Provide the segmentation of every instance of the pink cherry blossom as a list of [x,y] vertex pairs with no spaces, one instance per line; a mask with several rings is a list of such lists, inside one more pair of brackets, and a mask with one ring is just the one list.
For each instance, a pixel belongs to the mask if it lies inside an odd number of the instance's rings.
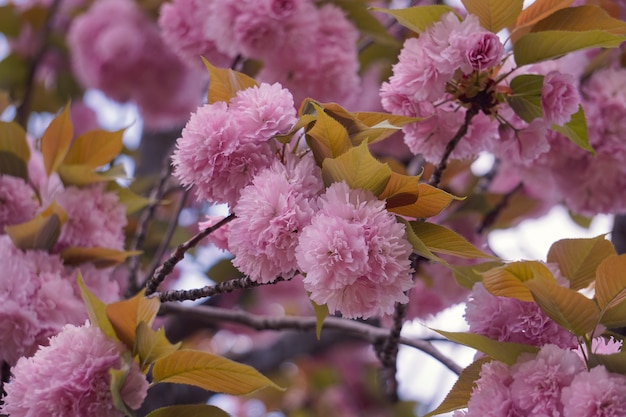
[[30,220],[35,215],[38,205],[33,189],[21,178],[8,175],[0,175],[0,234],[5,234],[5,226],[17,224]]
[[494,33],[485,31],[472,33],[467,39],[466,53],[466,58],[473,70],[479,71],[483,71],[499,64],[503,58],[504,48],[498,36]]
[[[122,355],[124,348],[122,344],[106,337],[99,328],[84,325],[80,327],[67,324],[59,334],[51,338],[49,346],[40,348],[33,357],[20,359],[12,370],[12,379],[5,387],[7,394],[1,411],[14,417],[42,415],[56,417],[81,417],[88,416],[111,417],[120,417],[125,414],[115,408],[110,390],[110,369],[121,369],[123,365]],[[123,401],[132,409],[140,408],[147,393],[148,383],[135,362],[130,359],[128,375],[120,393]]]
[[408,302],[404,292],[413,286],[409,258],[412,248],[405,236],[404,228],[384,207],[384,202],[377,200],[370,191],[362,190],[350,190],[345,182],[332,184],[319,201],[320,209],[313,217],[310,225],[303,229],[296,252],[298,267],[307,275],[304,279],[305,287],[311,294],[311,299],[319,304],[327,304],[330,311],[339,311],[346,317],[368,317],[391,313],[396,302]]
[[563,388],[562,392],[561,401],[563,408],[563,415],[569,417],[618,417],[626,415],[626,375],[609,373],[604,366],[600,365],[588,371],[579,372],[574,378],[569,386]]
[[455,412],[454,417],[510,417],[527,415],[521,413],[514,404],[511,397],[510,386],[513,380],[510,373],[509,367],[502,363],[497,361],[491,361],[482,365],[480,377],[475,383],[470,400],[468,402],[468,410],[465,412]]
[[541,101],[544,117],[547,123],[552,124],[563,125],[568,122],[573,114],[577,111],[581,101],[580,95],[576,81],[571,75],[554,71],[547,74],[544,78],[541,94]]

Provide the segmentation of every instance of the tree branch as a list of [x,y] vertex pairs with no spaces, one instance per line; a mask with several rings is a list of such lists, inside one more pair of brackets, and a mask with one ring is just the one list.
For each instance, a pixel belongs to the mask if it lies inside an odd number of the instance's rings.
[[[227,321],[240,324],[258,330],[283,330],[288,329],[311,332],[315,331],[317,323],[316,317],[289,316],[285,317],[254,315],[244,311],[205,306],[195,306],[191,307],[179,304],[167,303],[161,306],[161,314],[179,314],[200,321],[210,323]],[[372,344],[383,342],[390,337],[390,330],[352,320],[329,316],[325,319],[322,332],[322,338],[325,330],[339,330],[353,335]],[[399,344],[415,348],[429,355],[441,363],[458,376],[463,369],[449,358],[444,355],[429,342],[399,337]]]
[[495,222],[501,213],[509,204],[510,200],[513,196],[516,193],[523,188],[523,183],[520,182],[510,191],[502,196],[502,198],[498,204],[490,211],[485,215],[482,222],[477,230],[477,233],[482,234],[484,230],[492,226]]

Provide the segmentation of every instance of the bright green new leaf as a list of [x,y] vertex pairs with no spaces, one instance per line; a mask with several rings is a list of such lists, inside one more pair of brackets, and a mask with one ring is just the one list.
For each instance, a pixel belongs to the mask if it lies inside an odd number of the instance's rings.
[[601,30],[616,34],[626,34],[626,22],[613,18],[603,9],[597,6],[589,5],[583,5],[585,6],[565,8],[559,10],[534,25],[530,31],[535,32],[553,30],[582,31]]
[[28,172],[27,165],[30,158],[30,149],[26,137],[26,132],[15,122],[0,122],[0,175],[9,175],[22,178],[27,181],[28,177]]
[[367,189],[377,196],[381,194],[390,178],[392,172],[389,166],[380,162],[372,156],[367,145],[367,142],[363,142],[360,146],[352,148],[334,159],[328,158],[323,161],[322,168],[322,177],[326,186],[336,182],[345,181],[350,188],[355,189]]
[[112,368],[108,370],[111,377],[110,384],[110,391],[113,404],[117,410],[121,411],[126,416],[134,416],[135,414],[133,410],[128,407],[123,400],[121,392],[122,391],[130,370],[130,364],[122,359],[122,369],[116,369]]
[[503,266],[501,262],[491,261],[473,265],[459,266],[450,265],[454,277],[458,284],[470,291],[476,283],[482,281],[484,273],[494,268]]
[[550,280],[556,280],[548,268],[540,262],[536,261],[520,261],[510,263],[503,266],[492,269],[482,273],[484,287],[492,294],[498,296],[504,296],[530,302],[534,301],[533,297],[529,289],[525,285],[526,282],[531,280],[536,277],[541,277]]
[[208,103],[210,104],[221,101],[229,102],[231,98],[235,96],[238,91],[248,88],[258,86],[258,83],[252,78],[242,73],[230,69],[218,68],[214,66],[206,59],[202,58],[205,65],[209,73],[210,79],[208,93]]
[[323,162],[326,158],[335,158],[343,154],[352,148],[352,145],[347,131],[342,124],[324,112],[324,111],[316,102],[312,103],[317,113],[317,118],[312,128],[307,131],[307,143],[313,152],[317,164],[321,166]]
[[424,416],[425,417],[431,417],[433,416],[467,407],[467,404],[471,396],[475,383],[475,381],[479,379],[483,364],[493,361],[493,359],[488,357],[484,357],[475,361],[463,370],[455,383],[440,405],[434,410]]
[[66,156],[70,148],[71,142],[73,138],[73,128],[69,113],[70,105],[68,104],[60,114],[54,118],[43,134],[41,141],[41,151],[43,156],[45,169],[48,176],[57,170]]
[[608,32],[600,30],[593,30],[584,32],[570,31],[549,31],[530,33],[523,36],[514,44],[513,51],[516,63],[521,66],[559,57],[571,52],[584,49],[600,47],[605,48],[613,48],[619,46],[626,38],[623,36],[612,34]]
[[189,404],[185,405],[178,405],[163,407],[150,412],[146,417],[230,417],[230,415],[221,409],[212,405],[202,404]]
[[152,325],[160,307],[160,300],[157,298],[146,298],[144,295],[145,290],[142,290],[132,298],[106,305],[106,314],[116,333],[119,339],[127,346],[130,351],[135,347],[136,330],[138,325],[143,322],[150,326]]
[[495,258],[493,255],[489,255],[477,248],[459,234],[443,226],[432,223],[415,221],[410,223],[414,231],[424,243],[432,252],[437,253],[446,254],[468,259],[483,258]]
[[61,228],[67,219],[67,214],[63,208],[55,202],[54,202],[44,210],[32,219],[26,222],[14,225],[5,226],[5,231],[15,246],[23,250],[34,249],[39,249],[49,251],[53,247],[61,233]]
[[407,239],[412,246],[415,253],[427,259],[440,263],[447,264],[447,262],[436,255],[431,251],[413,230],[413,228],[409,222],[400,216],[396,216],[397,221],[405,225],[405,230],[407,235]]
[[253,368],[207,352],[191,350],[179,350],[156,361],[152,370],[154,383],[166,382],[171,383],[181,383],[196,386],[211,391],[235,395],[245,395],[266,387],[282,389]]
[[601,312],[600,322],[608,327],[621,327],[626,326],[626,255],[618,256],[614,255],[606,258],[598,265],[595,286],[595,296]]
[[588,139],[588,133],[586,120],[583,108],[580,104],[578,111],[572,115],[571,120],[563,126],[553,125],[552,124],[551,129],[556,131],[567,137],[576,145],[582,149],[590,152],[595,156],[595,151],[591,146]]
[[316,336],[318,340],[320,340],[321,334],[321,329],[322,331],[324,321],[329,314],[329,310],[327,304],[320,305],[316,303],[312,300],[310,301],[314,309],[315,314],[316,318]]
[[109,163],[122,152],[123,146],[123,135],[125,128],[117,131],[111,132],[103,130],[94,130],[86,132],[76,138],[62,164],[73,165],[86,165],[92,168],[96,168]]
[[570,6],[574,0],[535,0],[531,5],[520,13],[515,24],[515,28],[532,25],[549,16],[558,10]]
[[514,78],[511,82],[510,87],[513,94],[505,97],[508,103],[513,109],[518,116],[528,123],[532,122],[535,119],[543,116],[543,112],[541,104],[541,93],[544,77],[543,75],[524,74]]
[[484,353],[488,356],[511,366],[516,363],[519,355],[523,353],[538,353],[539,347],[518,343],[508,342],[501,342],[479,334],[462,332],[448,332],[435,329],[431,329],[450,340],[473,348]]
[[561,274],[569,280],[571,289],[576,290],[588,287],[596,278],[596,270],[602,261],[611,256],[617,254],[611,242],[602,235],[592,238],[582,239],[563,239],[556,242],[550,247],[547,257],[547,262],[558,264]]
[[133,355],[138,356],[141,369],[145,374],[149,369],[150,365],[157,360],[166,356],[180,349],[182,342],[173,345],[166,337],[163,326],[156,331],[152,329],[150,325],[143,320],[137,324],[135,343],[133,349]]
[[344,0],[332,0],[332,3],[338,6],[346,12],[348,19],[352,21],[360,32],[370,37],[376,42],[391,46],[397,45],[398,41],[389,34],[387,30],[381,22],[369,13],[366,1]]
[[85,305],[86,309],[91,325],[96,326],[107,336],[115,340],[119,340],[113,327],[106,313],[106,304],[97,298],[86,286],[79,272],[77,279],[81,294],[82,299]]
[[129,257],[138,255],[142,253],[141,251],[125,251],[101,247],[94,247],[90,248],[82,247],[70,247],[62,250],[60,255],[66,265],[70,265],[74,266],[89,262],[98,268],[106,268],[122,264]]
[[597,305],[591,300],[574,290],[560,286],[555,279],[546,279],[543,277],[537,277],[523,283],[531,292],[534,299],[537,304],[550,318],[563,327],[569,330],[577,336],[582,336],[591,333],[599,322],[600,312]]
[[417,6],[401,9],[372,8],[373,11],[382,12],[394,16],[401,25],[417,33],[420,33],[426,30],[429,26],[438,21],[441,17],[443,15],[450,12],[454,12],[454,9],[448,6],[438,5],[431,6]]
[[507,1],[497,0],[462,0],[463,4],[469,13],[478,16],[481,26],[494,33],[496,33],[505,28],[513,25],[522,11],[524,0],[511,0]]

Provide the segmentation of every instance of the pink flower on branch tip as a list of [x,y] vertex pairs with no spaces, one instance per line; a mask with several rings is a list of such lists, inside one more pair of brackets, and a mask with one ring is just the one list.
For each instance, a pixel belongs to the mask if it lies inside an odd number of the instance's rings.
[[306,274],[304,279],[305,287],[311,294],[311,299],[319,304],[327,304],[331,312],[340,311],[345,317],[352,318],[361,317],[365,318],[392,313],[396,302],[406,303],[408,299],[404,292],[413,286],[409,256],[413,249],[405,237],[404,226],[397,222],[394,216],[386,211],[384,202],[377,200],[371,192],[364,190],[352,190],[344,183],[333,183],[319,199],[320,210],[312,217],[311,224],[303,229],[296,252],[296,257],[300,270]]
[[[120,369],[124,366],[122,356],[124,349],[122,344],[106,337],[98,328],[85,325],[78,327],[67,324],[59,334],[51,338],[49,346],[41,347],[32,358],[21,358],[13,368],[11,381],[5,387],[7,394],[1,411],[13,417],[41,416],[62,417],[82,417],[87,416],[110,417],[121,417],[125,414],[114,407],[110,386],[111,378],[109,371],[113,369]],[[129,372],[120,393],[122,399],[130,409],[139,409],[147,393],[148,382],[136,363],[131,360],[129,364]]]
[[557,71],[550,71],[544,78],[541,94],[541,104],[543,111],[545,121],[549,124],[564,125],[570,120],[572,115],[577,111],[581,102],[581,98],[576,81],[572,75],[561,73]]

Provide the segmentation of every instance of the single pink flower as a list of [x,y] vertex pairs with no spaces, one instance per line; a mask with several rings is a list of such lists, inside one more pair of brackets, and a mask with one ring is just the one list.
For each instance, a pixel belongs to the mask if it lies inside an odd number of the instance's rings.
[[498,36],[491,32],[484,31],[472,33],[467,39],[466,53],[466,58],[473,70],[482,71],[494,67],[500,63],[504,54],[504,48]]
[[555,71],[551,71],[544,78],[541,94],[541,103],[545,121],[549,124],[564,125],[570,120],[572,115],[577,111],[581,101],[580,95],[576,81],[573,76]]

